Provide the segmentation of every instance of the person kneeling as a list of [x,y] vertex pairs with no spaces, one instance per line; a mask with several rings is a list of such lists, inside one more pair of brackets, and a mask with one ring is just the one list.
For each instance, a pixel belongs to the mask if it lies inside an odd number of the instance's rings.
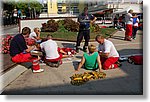
[[44,59],[45,63],[51,67],[60,67],[58,66],[62,64],[62,58],[65,58],[70,56],[68,55],[67,54],[67,53],[60,49],[57,44],[53,39],[52,41],[52,35],[49,35],[48,33],[47,37],[47,41],[41,43],[40,46],[41,50],[43,50],[45,54],[45,58]]
[[101,58],[102,65],[104,70],[110,69],[114,69],[120,67],[121,66],[121,62],[120,64],[118,60],[119,58],[119,54],[116,49],[113,43],[110,41],[106,39],[101,35],[97,35],[96,37],[96,41],[99,43],[98,50],[99,54]]
[[100,57],[98,53],[99,52],[95,52],[96,50],[96,46],[92,45],[89,45],[88,47],[89,53],[84,52],[86,53],[84,53],[81,61],[76,71],[78,71],[84,64],[84,68],[88,70],[97,70],[99,67],[99,72],[102,72],[101,65]]

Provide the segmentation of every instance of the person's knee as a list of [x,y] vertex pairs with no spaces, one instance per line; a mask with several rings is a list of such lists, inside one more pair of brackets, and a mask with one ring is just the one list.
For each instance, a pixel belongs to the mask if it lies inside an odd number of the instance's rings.
[[103,69],[106,70],[108,70],[110,66],[111,65],[109,65],[106,63],[103,64]]

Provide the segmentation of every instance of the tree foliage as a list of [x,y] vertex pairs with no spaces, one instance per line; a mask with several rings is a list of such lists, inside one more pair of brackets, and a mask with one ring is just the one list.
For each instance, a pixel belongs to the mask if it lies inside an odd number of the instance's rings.
[[44,6],[37,1],[32,1],[26,2],[22,0],[21,2],[21,0],[16,2],[15,1],[3,2],[3,8],[4,10],[8,10],[8,11],[12,12],[15,8],[18,9],[25,11],[25,12],[28,11],[29,8],[32,9],[34,8],[36,11],[36,12],[40,12],[43,7]]

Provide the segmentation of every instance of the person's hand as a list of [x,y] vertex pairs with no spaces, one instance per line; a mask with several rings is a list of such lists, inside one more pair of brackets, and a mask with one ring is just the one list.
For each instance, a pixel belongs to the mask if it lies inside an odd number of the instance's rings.
[[89,22],[92,24],[95,22],[91,21]]
[[75,69],[75,73],[76,73],[80,70],[77,69]]
[[99,70],[99,72],[104,72],[101,70],[103,69]]
[[27,50],[26,48],[26,52],[29,52],[35,48],[35,46],[29,46]]

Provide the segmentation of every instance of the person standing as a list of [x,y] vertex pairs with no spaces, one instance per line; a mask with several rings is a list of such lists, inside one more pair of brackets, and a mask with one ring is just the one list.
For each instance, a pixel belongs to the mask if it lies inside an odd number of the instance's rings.
[[39,56],[38,58],[36,57],[31,56],[30,51],[32,51],[35,47],[36,46],[31,46],[27,47],[27,45],[25,39],[28,38],[31,31],[30,28],[26,27],[25,26],[22,30],[22,33],[21,34],[17,34],[11,41],[10,46],[10,55],[13,62],[16,63],[32,62],[32,65],[33,73],[42,72],[45,70],[43,69],[41,69],[38,62],[40,60]]
[[130,41],[131,41],[132,37],[132,30],[133,20],[132,16],[133,10],[129,10],[128,14],[125,16],[126,22],[126,29],[125,36],[125,40]]
[[136,38],[136,32],[137,34],[139,20],[136,14],[134,12],[133,17],[133,29],[132,36],[135,41]]
[[116,17],[115,15],[114,22],[114,28],[117,29],[118,23],[117,15]]
[[79,50],[80,44],[84,36],[85,41],[84,48],[83,46],[83,51],[86,52],[90,38],[90,23],[94,23],[95,22],[97,18],[93,16],[93,15],[88,13],[88,8],[86,7],[85,6],[84,11],[83,13],[79,15],[78,19],[79,25],[80,23],[79,28],[79,32],[77,38],[76,47],[76,51],[78,54]]
[[119,56],[119,55],[113,43],[110,41],[106,39],[101,35],[97,35],[95,39],[99,44],[98,48],[99,56],[100,54],[100,59],[102,64],[102,68],[105,70],[118,68],[118,67],[122,65],[118,62]]

